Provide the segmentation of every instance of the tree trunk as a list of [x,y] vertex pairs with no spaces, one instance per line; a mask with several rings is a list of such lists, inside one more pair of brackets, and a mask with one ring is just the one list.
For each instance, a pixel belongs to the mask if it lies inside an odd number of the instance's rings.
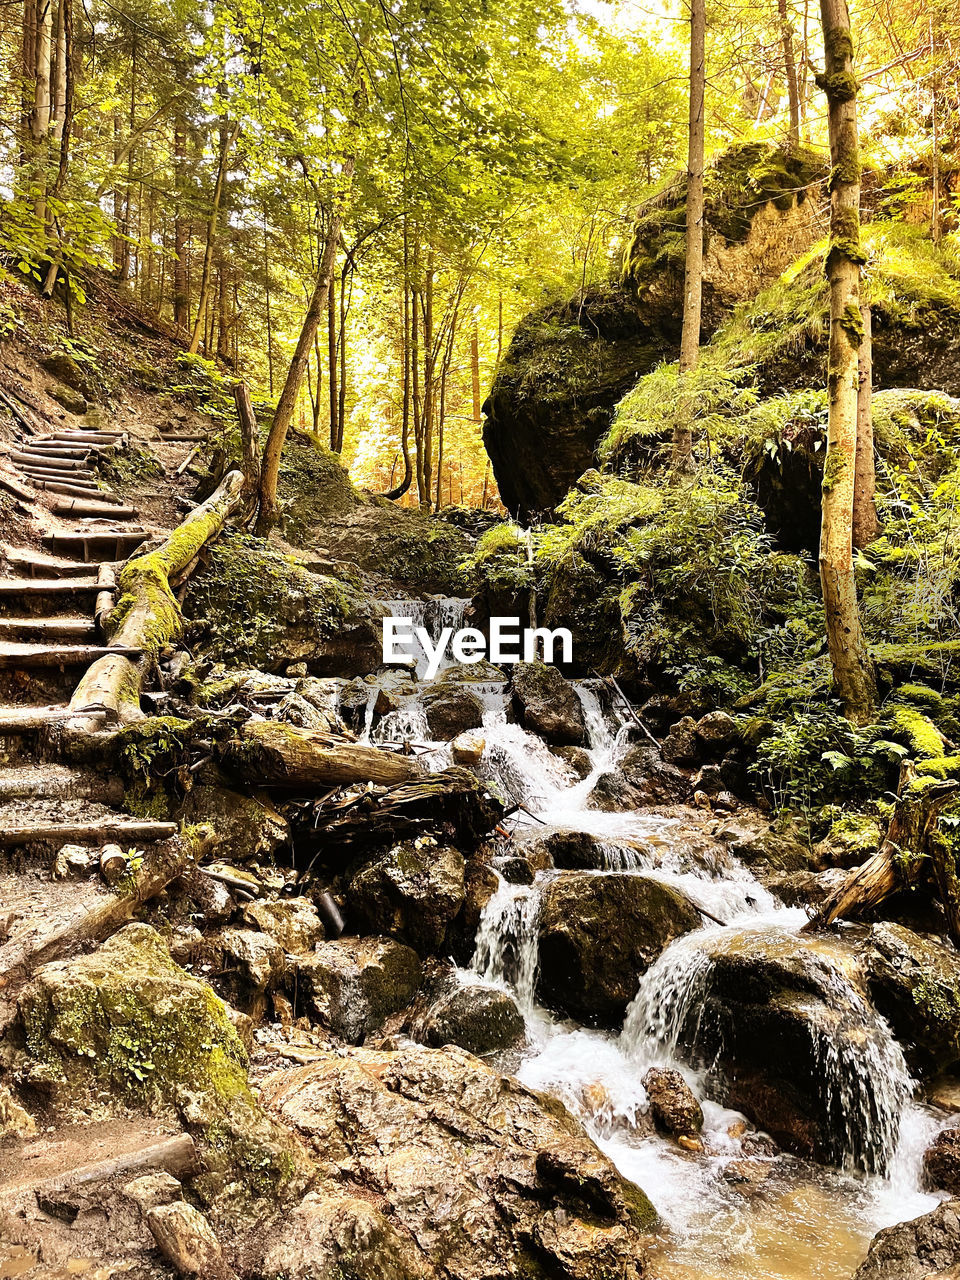
[[251,721],[241,727],[237,736],[217,745],[218,756],[224,765],[237,776],[260,785],[269,784],[301,789],[317,786],[327,787],[358,782],[370,782],[391,785],[421,777],[423,771],[413,758],[374,747],[360,744],[317,731],[302,729],[272,721]]
[[847,716],[854,723],[867,723],[872,715],[875,695],[875,679],[860,622],[852,559],[854,502],[860,377],[859,350],[864,336],[860,302],[861,249],[859,208],[860,174],[856,102],[858,88],[853,69],[853,46],[846,0],[820,0],[827,58],[826,73],[817,80],[828,96],[832,169],[830,242],[826,266],[831,295],[831,318],[828,369],[829,414],[822,494],[820,569],[828,643],[835,682]]
[[404,276],[402,306],[401,361],[402,368],[401,413],[401,448],[404,465],[404,473],[399,485],[389,490],[384,496],[392,500],[400,499],[409,489],[412,481],[413,471],[410,447],[410,290],[408,278],[408,248],[406,226],[404,232]]
[[245,382],[240,382],[233,388],[241,432],[242,450],[242,467],[244,478],[244,484],[241,496],[240,509],[245,519],[252,515],[256,503],[260,479],[259,431],[252,405],[249,388]]
[[[699,361],[703,266],[705,123],[705,0],[690,0],[691,25],[690,44],[688,148],[686,209],[686,247],[683,316],[679,368],[681,378],[695,369]],[[693,441],[692,428],[688,422],[674,429],[672,466],[676,472],[690,471],[692,465]]]
[[189,234],[189,223],[183,212],[186,189],[185,171],[186,163],[186,135],[178,120],[174,133],[174,158],[176,209],[174,221],[173,311],[174,323],[186,330],[189,326],[190,304],[187,271],[187,249]]
[[869,302],[862,303],[863,338],[859,351],[859,380],[857,414],[857,444],[852,532],[854,548],[861,548],[872,542],[879,536],[880,526],[875,502],[876,472],[872,414],[872,317]]
[[347,323],[349,308],[349,298],[347,284],[348,263],[345,261],[340,280],[338,349],[339,365],[337,423],[335,452],[340,453],[343,451],[346,405],[347,350]]
[[472,402],[472,414],[474,423],[479,426],[481,422],[480,366],[479,365],[479,346],[478,325],[474,318],[471,335],[471,348]]
[[789,121],[788,140],[791,148],[796,149],[800,143],[800,104],[796,60],[793,42],[793,27],[789,17],[786,0],[778,0],[778,8],[784,57],[785,75],[788,93]]
[[208,305],[211,269],[228,156],[239,134],[240,124],[238,120],[228,136],[225,126],[221,132],[221,144],[216,178],[207,230],[206,243],[202,271],[197,313],[189,349],[189,354],[197,354],[204,331],[203,327]]
[[94,662],[79,683],[70,703],[70,714],[79,716],[90,711],[105,711],[115,721],[128,722],[142,718],[139,699],[145,665],[153,661],[162,647],[181,635],[183,616],[170,588],[170,579],[187,573],[205,544],[219,533],[241,500],[245,479],[240,471],[230,471],[214,494],[192,512],[158,549],[127,561],[119,575],[120,598],[114,615],[106,619],[112,645],[143,650],[144,659],[136,663],[121,655],[107,655]]
[[335,452],[337,448],[339,400],[338,391],[337,326],[336,282],[331,268],[330,284],[327,301],[328,351],[328,390],[329,412],[329,442],[331,450]]
[[424,292],[422,296],[423,316],[423,409],[421,429],[422,433],[422,454],[423,487],[420,493],[420,504],[422,509],[429,512],[431,508],[431,493],[433,469],[433,439],[435,408],[435,369],[433,295],[434,287],[433,249],[428,254]]
[[[314,290],[280,397],[264,450],[261,476],[260,509],[257,526],[258,533],[265,534],[280,521],[277,491],[281,455],[301,388],[307,361],[327,302],[334,268],[341,227],[341,209],[334,200],[331,204],[331,223]],[[351,157],[345,162],[341,177],[348,183],[353,174],[354,162]]]

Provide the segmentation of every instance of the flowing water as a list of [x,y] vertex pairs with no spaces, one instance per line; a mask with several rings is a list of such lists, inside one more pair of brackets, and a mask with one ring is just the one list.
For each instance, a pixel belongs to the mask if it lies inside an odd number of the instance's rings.
[[[510,721],[503,684],[472,684],[484,704],[482,771],[519,810],[515,820],[533,827],[589,832],[599,843],[604,870],[654,875],[677,887],[718,922],[672,942],[642,979],[620,1033],[593,1030],[553,1016],[536,1002],[538,917],[543,889],[557,871],[540,872],[531,886],[502,881],[483,912],[470,971],[463,979],[490,983],[512,992],[526,1021],[527,1043],[517,1074],[528,1086],[551,1092],[565,1102],[623,1174],[647,1191],[667,1229],[655,1249],[654,1274],[670,1280],[836,1280],[851,1276],[877,1229],[930,1210],[938,1200],[920,1189],[921,1157],[941,1122],[912,1101],[913,1088],[902,1053],[886,1025],[861,994],[841,947],[810,941],[832,1000],[857,1027],[856,1043],[833,1034],[835,1019],[811,1026],[825,1097],[837,1121],[838,1168],[819,1166],[787,1156],[751,1155],[749,1161],[769,1166],[768,1175],[756,1193],[723,1178],[728,1162],[742,1158],[743,1117],[710,1099],[710,1073],[692,1067],[689,1055],[716,950],[754,943],[795,948],[805,912],[782,907],[743,866],[728,861],[718,872],[676,835],[677,820],[640,812],[606,812],[589,808],[589,797],[600,776],[614,768],[628,743],[631,726],[614,709],[604,709],[595,683],[577,685],[589,737],[590,773],[579,781],[539,738]],[[652,1064],[679,1069],[704,1105],[704,1153],[693,1153],[649,1132],[643,1077]],[[373,730],[377,741],[403,736],[428,745],[435,768],[449,764],[449,747],[428,743],[428,728],[416,697]],[[460,600],[445,605],[404,602],[406,614],[435,629],[463,613]],[[864,1164],[884,1170],[884,1176],[856,1173]]]

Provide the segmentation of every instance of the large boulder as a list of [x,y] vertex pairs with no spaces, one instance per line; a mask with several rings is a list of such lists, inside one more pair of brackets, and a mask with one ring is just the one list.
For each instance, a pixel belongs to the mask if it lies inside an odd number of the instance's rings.
[[870,993],[877,1008],[888,1021],[901,1044],[912,1069],[923,1077],[954,1066],[960,1059],[960,956],[953,950],[922,937],[901,925],[893,923],[881,923],[873,926],[864,948],[864,960]]
[[448,1044],[456,1045],[472,1053],[481,1055],[513,1047],[524,1038],[524,1021],[515,1001],[507,992],[479,983],[463,983],[454,979],[444,985],[412,1029],[416,1039],[438,1048]]
[[352,1043],[361,1043],[366,1036],[380,1029],[389,1016],[402,1010],[414,997],[422,981],[422,967],[417,953],[409,947],[388,938],[357,938],[349,937],[321,943],[313,952],[296,957],[293,968],[297,1001],[305,1005],[311,1016],[336,1035]]
[[420,837],[397,845],[361,869],[352,879],[347,890],[347,906],[353,918],[370,932],[387,935],[409,944],[424,956],[443,947],[449,927],[465,901],[465,860],[455,848],[440,845],[431,837]]
[[586,727],[582,707],[573,687],[556,668],[539,661],[519,663],[514,669],[512,680],[513,697],[518,706],[524,727],[542,735],[548,742],[558,745],[580,745],[586,740]]
[[941,1131],[925,1153],[923,1165],[926,1182],[933,1189],[946,1191],[952,1196],[960,1195],[960,1129],[950,1128]]
[[851,1164],[872,1172],[884,1172],[897,1142],[900,1113],[911,1089],[904,1059],[887,1026],[869,1003],[853,951],[836,942],[833,947],[773,929],[725,929],[713,929],[691,943],[683,992],[672,997],[682,1001],[680,1045],[691,1060],[709,1071],[711,1095],[741,1112],[791,1152],[832,1164]]
[[955,1275],[951,1269],[960,1265],[960,1200],[948,1200],[926,1215],[881,1230],[871,1243],[867,1257],[855,1273],[854,1280],[932,1280],[942,1275],[944,1280]]
[[130,924],[90,954],[42,966],[21,995],[18,1008],[23,1047],[18,1068],[21,1079],[59,1104],[107,1103],[136,1108],[173,1107],[185,1125],[204,1142],[207,1171],[202,1187],[212,1196],[232,1182],[249,1194],[274,1196],[299,1180],[305,1163],[291,1138],[264,1115],[247,1081],[247,1057],[230,1010],[208,985],[175,965],[158,933],[145,924]]
[[184,609],[187,614],[211,624],[205,652],[214,658],[276,672],[292,664],[305,664],[311,676],[353,675],[369,671],[382,661],[382,622],[386,608],[343,580],[306,569],[296,558],[244,533],[227,533],[212,546],[206,566],[191,578]]
[[539,957],[538,996],[544,1004],[589,1024],[613,1027],[622,1022],[626,1009],[636,994],[640,978],[672,940],[701,926],[701,916],[693,903],[678,890],[652,877],[615,873],[598,875],[587,872],[564,872],[551,881],[544,891],[539,923]]
[[421,696],[427,722],[432,738],[441,741],[450,741],[466,731],[481,728],[483,721],[483,704],[478,696],[462,684],[451,681],[443,681],[425,688]]
[[[505,505],[523,518],[556,506],[582,472],[592,465],[595,447],[610,425],[616,405],[641,375],[677,354],[682,314],[685,177],[673,180],[639,212],[632,234],[625,238],[621,282],[581,291],[566,303],[549,305],[520,322],[497,372],[485,409],[484,439]],[[747,144],[724,153],[712,167],[705,215],[704,330],[711,333],[733,305],[772,281],[822,234],[817,200],[808,197],[812,181],[826,173],[824,158],[806,151],[787,152],[761,144]]]
[[[305,1067],[277,1072],[263,1081],[263,1099],[271,1113],[296,1130],[355,1185],[360,1184],[389,1223],[417,1249],[414,1263],[384,1273],[414,1280],[438,1268],[450,1280],[525,1280],[534,1275],[563,1276],[570,1280],[638,1280],[643,1272],[644,1235],[656,1218],[643,1192],[625,1180],[560,1103],[528,1090],[461,1050],[412,1047],[390,1052],[359,1049],[323,1057]],[[386,1267],[397,1267],[392,1240],[387,1251]],[[299,1272],[312,1278],[333,1272]],[[351,1273],[365,1278],[375,1273],[364,1270]],[[370,1230],[383,1231],[379,1219]],[[276,1236],[286,1237],[286,1223]]]

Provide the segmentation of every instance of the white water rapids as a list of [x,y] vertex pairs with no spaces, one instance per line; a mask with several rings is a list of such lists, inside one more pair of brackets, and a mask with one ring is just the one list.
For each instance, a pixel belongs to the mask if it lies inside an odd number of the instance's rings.
[[[696,1280],[837,1280],[851,1276],[878,1229],[928,1211],[938,1200],[920,1189],[921,1156],[942,1122],[912,1100],[913,1089],[901,1051],[885,1024],[861,996],[839,962],[831,966],[838,997],[861,1018],[867,1033],[855,1056],[838,1046],[826,1025],[817,1032],[816,1051],[828,1107],[840,1118],[838,1139],[850,1168],[830,1169],[787,1157],[741,1151],[742,1117],[711,1100],[709,1074],[692,1069],[684,1053],[712,965],[705,948],[732,945],[750,934],[761,934],[764,945],[791,944],[807,917],[802,910],[785,908],[736,862],[714,875],[673,833],[677,820],[642,812],[604,812],[587,807],[598,778],[613,768],[628,745],[631,724],[603,708],[590,682],[577,685],[589,735],[590,773],[579,781],[541,739],[508,720],[507,697],[502,684],[470,684],[484,704],[482,773],[495,782],[508,803],[521,804],[551,829],[588,832],[602,843],[606,871],[651,874],[677,887],[719,922],[674,940],[645,974],[619,1033],[592,1030],[554,1016],[537,1004],[538,916],[543,888],[558,871],[539,872],[532,886],[502,882],[483,912],[470,971],[461,976],[505,988],[514,996],[525,1019],[528,1040],[516,1075],[527,1085],[557,1096],[579,1117],[600,1147],[651,1198],[667,1229],[654,1274]],[[647,1108],[643,1077],[652,1064],[679,1069],[704,1105],[704,1153],[686,1151],[637,1122]],[[405,739],[428,743],[428,729],[416,696],[373,729],[374,741]],[[770,1163],[771,1174],[753,1196],[722,1176],[731,1159]],[[867,1176],[852,1171],[865,1147],[880,1153],[886,1176]],[[428,758],[440,769],[451,762],[448,745],[432,743]],[[406,601],[407,614],[423,625],[425,606]],[[451,625],[458,602],[450,602],[442,625]]]

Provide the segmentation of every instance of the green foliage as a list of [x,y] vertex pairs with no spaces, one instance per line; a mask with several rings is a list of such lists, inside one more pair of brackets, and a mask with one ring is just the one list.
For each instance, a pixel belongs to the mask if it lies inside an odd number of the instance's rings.
[[526,537],[521,527],[508,521],[493,526],[481,535],[471,555],[465,558],[462,565],[463,572],[470,581],[482,584],[494,591],[512,594],[529,590],[537,581],[536,567],[528,561]]

